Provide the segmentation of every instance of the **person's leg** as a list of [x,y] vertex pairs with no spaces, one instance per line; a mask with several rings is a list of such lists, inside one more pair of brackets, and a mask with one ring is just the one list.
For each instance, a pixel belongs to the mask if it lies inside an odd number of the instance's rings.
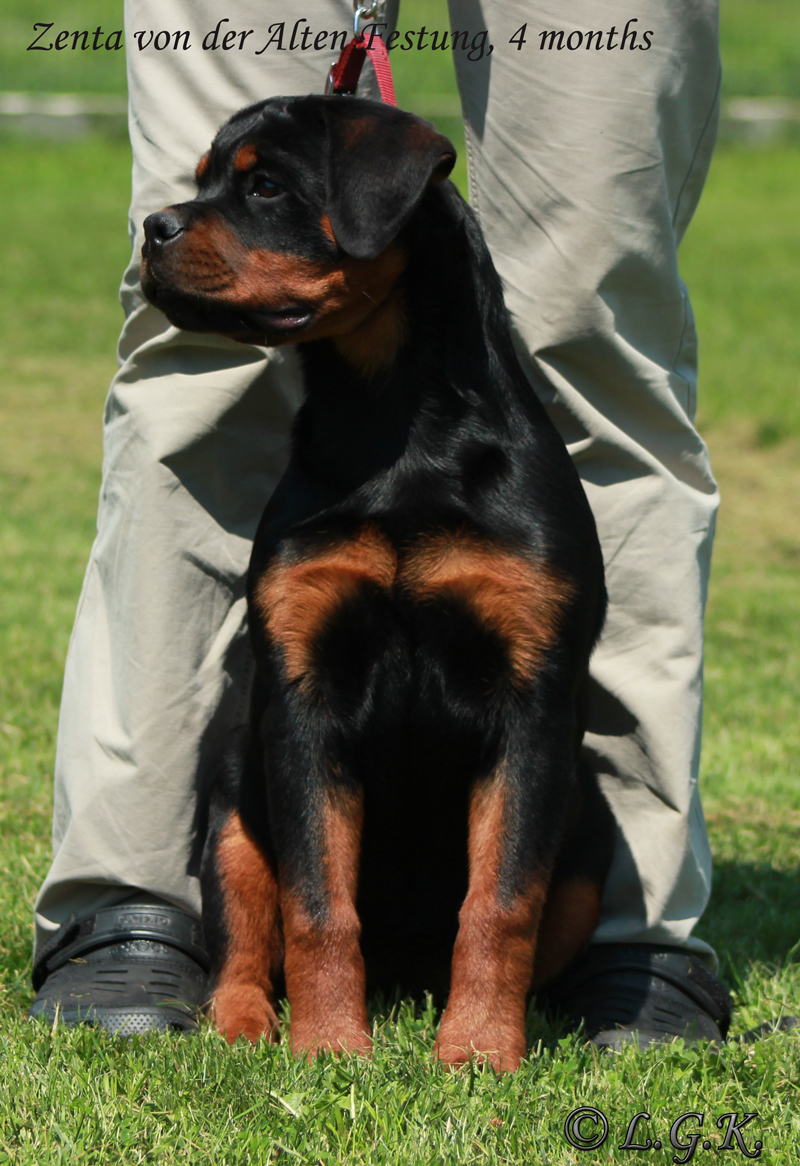
[[[538,361],[555,386],[547,406],[572,453],[596,516],[605,559],[610,605],[604,634],[594,657],[587,751],[618,822],[615,853],[595,940],[682,946],[714,960],[708,945],[690,935],[709,894],[710,856],[697,788],[701,714],[702,624],[717,494],[704,445],[694,428],[696,344],[690,304],[678,273],[677,248],[705,179],[716,129],[719,77],[716,0],[662,5],[653,0],[635,0],[623,12],[609,0],[578,0],[566,14],[563,5],[522,0],[456,0],[450,5],[453,29],[489,27],[495,51],[478,63],[455,54],[467,125],[471,196],[504,283],[521,358]],[[508,39],[527,21],[527,43],[519,50]]]
[[[133,256],[121,289],[126,318],[120,346],[121,365],[106,406],[104,472],[98,526],[67,662],[55,772],[54,862],[37,899],[38,945],[65,921],[120,902],[137,891],[199,913],[199,882],[187,874],[198,773],[214,766],[229,727],[245,715],[249,656],[244,629],[244,579],[253,531],[278,477],[298,389],[291,356],[176,330],[142,297],[138,276],[142,222],[149,213],[194,195],[194,168],[217,130],[239,107],[270,96],[321,91],[335,52],[270,48],[256,56],[276,22],[286,21],[285,45],[296,18],[279,5],[252,0],[238,4],[219,32],[255,30],[244,43],[248,51],[202,50],[203,37],[219,23],[222,10],[210,0],[128,0],[126,22],[134,167],[130,222]],[[349,0],[312,0],[301,12],[315,32],[353,29]],[[137,49],[136,33],[189,31],[191,49]]]

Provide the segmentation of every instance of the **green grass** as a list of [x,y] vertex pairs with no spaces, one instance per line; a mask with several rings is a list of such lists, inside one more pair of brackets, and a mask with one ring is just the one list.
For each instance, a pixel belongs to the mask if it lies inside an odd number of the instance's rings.
[[700,333],[701,420],[705,427],[736,416],[752,419],[765,445],[787,435],[800,435],[800,228],[800,150],[720,150],[713,159],[708,184],[681,252],[681,270],[690,290]]
[[[52,31],[102,28],[106,32],[122,27],[122,0],[60,0],[59,5],[43,9],[38,0],[4,0],[0,23],[0,75],[3,90],[59,91],[123,93],[126,86],[124,52],[26,51],[34,36],[33,23],[43,21],[55,23]],[[796,0],[721,0],[721,42],[724,70],[724,95],[755,95],[800,97],[800,28]],[[415,74],[414,91],[437,95],[450,91],[447,80],[451,67],[445,53],[418,52],[393,55],[399,73]],[[401,0],[401,24],[406,27],[447,28],[445,0]],[[276,18],[265,4],[264,23]],[[292,18],[288,10],[282,18]]]
[[[385,1037],[380,1029],[373,1061],[323,1059],[310,1066],[292,1061],[284,1047],[228,1048],[210,1032],[188,1041],[165,1038],[117,1042],[90,1034],[13,1029],[5,1072],[35,1082],[12,1101],[0,1099],[0,1122],[10,1163],[181,1163],[250,1166],[255,1163],[367,1163],[371,1166],[436,1166],[453,1163],[564,1163],[651,1160],[659,1166],[673,1160],[670,1148],[644,1157],[617,1151],[631,1117],[645,1109],[652,1115],[649,1134],[667,1141],[671,1121],[690,1110],[705,1113],[704,1133],[715,1146],[723,1139],[714,1119],[730,1110],[759,1114],[745,1134],[750,1149],[757,1137],[765,1143],[764,1162],[793,1163],[800,1122],[791,1105],[796,1093],[797,1058],[790,1042],[777,1036],[751,1049],[730,1046],[717,1057],[678,1046],[643,1055],[632,1050],[600,1064],[592,1051],[566,1039],[527,1061],[515,1077],[499,1079],[489,1072],[447,1074],[429,1060],[431,1016],[406,1012]],[[609,1116],[610,1136],[602,1152],[588,1157],[565,1144],[563,1121],[576,1106],[593,1105]]]
[[[749,1049],[731,1045],[718,1054],[675,1047],[603,1059],[534,1012],[529,1019],[533,1056],[514,1077],[498,1079],[490,1072],[446,1074],[430,1058],[435,1018],[426,1009],[377,1009],[377,1053],[372,1061],[322,1059],[311,1066],[292,1060],[285,1045],[229,1048],[209,1029],[190,1039],[164,1037],[118,1042],[89,1031],[70,1032],[28,1025],[31,902],[47,864],[53,747],[63,659],[93,528],[99,478],[100,416],[121,315],[115,292],[125,262],[129,156],[116,144],[90,141],[57,147],[0,144],[0,189],[7,227],[0,285],[0,865],[0,1012],[4,1033],[0,1070],[0,1165],[238,1163],[493,1164],[635,1162],[669,1163],[668,1125],[687,1110],[706,1114],[703,1133],[718,1146],[717,1116],[730,1111],[759,1113],[747,1131],[747,1146],[761,1138],[766,1163],[795,1163],[799,1132],[800,1040],[776,1035]],[[737,999],[736,1031],[800,1006],[800,790],[797,779],[800,616],[800,435],[796,402],[798,355],[794,337],[798,154],[729,152],[717,156],[706,195],[681,257],[697,308],[702,353],[701,411],[724,494],[708,621],[707,727],[703,779],[716,867],[712,905],[699,931],[716,944]],[[568,1147],[561,1132],[566,1115],[578,1105],[596,1105],[609,1116],[612,1131],[603,1149],[586,1155]],[[618,1150],[629,1118],[644,1109],[654,1116],[648,1133],[667,1147],[644,1154]],[[694,1162],[717,1160],[699,1147]]]
[[130,168],[129,149],[109,143],[90,141],[65,148],[18,145],[0,146],[0,199],[15,230],[7,232],[0,292],[0,596],[0,833],[3,839],[0,886],[2,999],[12,995],[18,1011],[29,961],[30,931],[29,906],[46,862],[54,738],[61,673],[81,578],[93,534],[99,482],[102,401],[115,365],[113,355],[122,313],[115,295],[129,250],[125,230]]
[[90,42],[98,25],[107,34],[122,27],[122,0],[59,0],[58,4],[42,5],[36,0],[4,0],[0,21],[0,87],[10,91],[122,93],[126,90],[125,51],[61,50],[44,51],[27,49],[39,33],[32,28],[36,22],[53,23],[53,27],[38,43],[49,44],[60,30],[90,30]]
[[[33,1076],[39,1089],[19,1099],[6,1126],[18,1151],[6,1161],[106,1163],[272,1163],[368,1163],[380,1166],[456,1163],[574,1163],[588,1159],[565,1144],[561,1128],[568,1113],[579,1105],[593,1105],[607,1113],[612,1130],[605,1151],[587,1161],[641,1161],[637,1156],[615,1152],[631,1116],[645,1108],[652,1114],[650,1134],[666,1141],[670,1123],[680,1114],[697,1109],[706,1114],[705,1132],[714,1145],[722,1139],[713,1119],[731,1109],[759,1113],[746,1137],[750,1147],[758,1136],[766,1145],[765,1162],[789,1162],[778,1141],[797,1139],[799,1121],[791,1111],[796,1065],[788,1042],[773,1038],[750,1051],[731,1047],[716,1059],[676,1047],[642,1057],[632,1050],[600,1067],[590,1051],[565,1041],[528,1062],[514,1078],[498,1079],[489,1073],[448,1075],[428,1061],[430,1016],[405,1014],[386,1040],[379,1034],[374,1061],[323,1060],[309,1067],[292,1061],[284,1048],[228,1049],[209,1032],[191,1041],[163,1039],[116,1042],[85,1033],[14,1032],[12,1070]],[[672,1161],[671,1151],[650,1154],[656,1164]],[[786,1128],[776,1129],[769,1112],[780,1113]],[[10,1108],[0,1102],[0,1123]],[[40,1125],[46,1107],[47,1127]]]
[[721,42],[723,65],[723,95],[728,96],[780,96],[800,98],[800,24],[796,0],[721,0]]

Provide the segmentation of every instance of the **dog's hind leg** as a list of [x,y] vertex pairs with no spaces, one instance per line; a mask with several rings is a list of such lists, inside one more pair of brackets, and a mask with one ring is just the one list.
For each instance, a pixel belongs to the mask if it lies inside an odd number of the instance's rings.
[[613,852],[615,824],[610,808],[598,786],[596,778],[585,762],[578,762],[579,779],[575,787],[563,844],[552,877],[537,939],[533,986],[536,991],[561,972],[591,939],[599,920],[603,888]]

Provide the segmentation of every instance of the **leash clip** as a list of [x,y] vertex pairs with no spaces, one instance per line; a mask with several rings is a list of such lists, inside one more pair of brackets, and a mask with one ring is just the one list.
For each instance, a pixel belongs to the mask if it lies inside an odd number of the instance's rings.
[[378,13],[378,5],[377,0],[369,5],[359,5],[354,1],[354,17],[353,22],[354,36],[359,39],[362,34],[361,32],[362,22],[375,19]]
[[370,4],[359,4],[354,0],[354,38],[342,49],[339,57],[330,70],[324,88],[324,95],[353,96],[356,92],[364,60],[369,57],[374,70],[381,97],[384,103],[397,106],[387,49],[380,36],[371,36],[369,47],[361,30],[363,22],[374,19],[378,13],[379,3],[375,0]]
[[323,92],[325,96],[335,95],[342,96],[350,96],[353,94],[335,94],[335,85],[334,70],[338,62],[333,62],[329,71],[324,87]]

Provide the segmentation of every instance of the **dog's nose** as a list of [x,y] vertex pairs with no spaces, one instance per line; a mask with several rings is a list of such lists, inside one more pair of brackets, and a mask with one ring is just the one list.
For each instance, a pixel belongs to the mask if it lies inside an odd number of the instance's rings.
[[171,209],[150,214],[144,221],[145,240],[144,251],[146,256],[148,256],[174,240],[184,232],[185,224],[182,218]]

